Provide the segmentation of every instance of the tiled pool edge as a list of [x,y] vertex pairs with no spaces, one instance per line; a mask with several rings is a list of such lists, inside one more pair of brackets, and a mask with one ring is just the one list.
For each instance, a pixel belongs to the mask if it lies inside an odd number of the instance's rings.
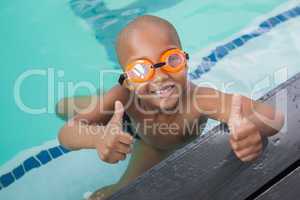
[[37,168],[41,167],[41,166],[46,164],[52,160],[57,158],[69,152],[71,152],[70,151],[59,145],[45,150],[40,151],[37,155],[29,157],[29,158],[24,161],[10,172],[7,173],[0,176],[0,190],[4,189],[10,185],[14,182],[22,177],[31,170]]
[[[202,62],[198,65],[194,71],[189,74],[190,79],[193,80],[200,78],[202,74],[207,73],[218,61],[222,59],[226,56],[232,51],[242,46],[252,39],[262,35],[268,32],[278,25],[291,19],[300,16],[300,5],[294,8],[277,15],[266,20],[260,24],[258,29],[255,30],[248,34],[245,34],[223,45],[217,47],[207,56],[202,58]],[[13,183],[22,177],[28,172],[33,169],[41,167],[43,165],[45,165],[52,160],[58,158],[70,151],[59,145],[45,150],[43,150],[36,155],[30,157],[23,162],[12,170],[12,171],[7,173],[0,176],[0,191]]]
[[262,22],[257,29],[251,32],[252,33],[245,34],[223,45],[221,45],[217,47],[207,56],[202,58],[202,59],[201,63],[197,66],[196,65],[196,69],[189,73],[189,79],[192,80],[198,79],[205,73],[206,73],[211,70],[212,67],[216,65],[216,63],[225,57],[232,51],[242,46],[252,39],[253,39],[262,35],[268,32],[280,24],[281,24],[293,18],[300,16],[300,4],[292,9],[289,10],[268,19]]

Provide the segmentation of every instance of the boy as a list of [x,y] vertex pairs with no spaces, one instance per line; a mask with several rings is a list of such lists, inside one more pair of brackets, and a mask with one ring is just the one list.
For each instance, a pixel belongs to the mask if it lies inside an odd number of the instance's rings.
[[[124,71],[119,80],[120,84],[114,87],[105,94],[97,98],[97,106],[90,112],[74,116],[61,130],[59,134],[59,139],[62,145],[73,150],[87,148],[92,148],[98,151],[101,160],[110,163],[115,163],[126,158],[127,153],[133,153],[127,170],[118,182],[113,185],[100,189],[92,195],[89,199],[102,199],[106,198],[163,159],[176,149],[201,134],[202,129],[197,127],[203,128],[208,118],[228,123],[230,130],[230,144],[236,156],[244,162],[255,160],[262,153],[262,138],[271,136],[278,132],[283,124],[283,116],[267,105],[253,101],[243,96],[226,94],[213,89],[197,86],[187,80],[187,66],[188,54],[183,52],[179,38],[175,29],[169,22],[154,16],[141,16],[130,23],[119,35],[116,47],[119,62]],[[124,111],[130,119],[139,138],[131,149],[133,142],[133,137],[123,130],[123,121]],[[85,98],[75,100],[82,104],[87,104]],[[59,110],[65,110],[62,102]]]

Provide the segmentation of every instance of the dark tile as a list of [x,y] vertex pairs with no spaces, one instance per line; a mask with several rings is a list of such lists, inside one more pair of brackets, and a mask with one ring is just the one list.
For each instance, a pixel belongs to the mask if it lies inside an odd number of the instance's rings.
[[22,165],[20,165],[14,169],[13,172],[14,175],[16,179],[18,179],[24,175],[25,173],[25,172]]
[[293,9],[296,14],[297,12],[297,15],[300,15],[300,7],[298,5],[297,7]]
[[44,150],[42,151],[36,156],[41,163],[44,164],[45,164],[52,160],[51,156],[49,155],[48,151]]
[[282,13],[281,14],[281,15],[288,19],[290,19],[291,18],[290,11],[286,11]]
[[263,33],[259,31],[254,31],[256,32],[252,32],[251,35],[253,37],[257,37],[261,35]]
[[211,62],[209,57],[203,57],[202,59],[203,61],[202,62],[198,67],[202,65],[203,65],[203,63]]
[[280,22],[281,24],[281,21],[275,17],[273,17],[269,19],[269,24],[270,22],[273,27],[279,24]]
[[276,18],[282,22],[286,21],[287,20],[289,19],[285,16],[281,14],[279,15],[277,15]]
[[226,44],[223,46],[229,50],[232,50],[236,48],[234,44],[232,43],[234,42],[230,42]]
[[60,145],[59,147],[62,151],[64,153],[69,153],[71,151],[69,150],[64,147]]
[[62,155],[62,153],[59,149],[58,147],[52,147],[54,148],[50,148],[49,151],[53,158],[56,158]]
[[217,62],[217,59],[215,53],[214,52],[212,53],[208,56],[207,57],[210,62]]
[[206,73],[210,71],[212,69],[206,66],[201,67],[203,68],[203,73]]
[[15,180],[12,174],[13,173],[9,173],[5,174],[0,177],[0,181],[3,187],[6,187],[13,183]]
[[296,17],[297,15],[297,13],[296,12],[292,10],[289,10],[281,14],[288,18]]
[[216,54],[219,59],[220,59],[227,55],[228,53],[227,49],[225,47],[221,46],[219,47],[217,47],[216,50]]
[[289,15],[292,17],[297,17],[298,16],[298,12],[297,14],[296,10],[293,9],[289,11]]
[[241,46],[245,43],[239,38],[234,40],[233,39],[233,43],[237,46]]
[[268,20],[266,21],[265,21],[259,25],[261,28],[268,29],[272,28],[272,27]]
[[26,171],[28,171],[34,168],[40,167],[40,163],[33,157],[32,157],[28,158],[28,159],[24,161],[23,165]]
[[189,73],[189,77],[192,81],[193,80],[197,79],[201,76],[197,74],[197,71],[192,71],[194,72]]
[[195,70],[195,74],[198,79],[203,73],[204,73],[201,68],[201,66],[197,66],[199,67]]
[[241,36],[242,40],[246,42],[251,39],[253,38],[253,36],[248,34],[243,35]]

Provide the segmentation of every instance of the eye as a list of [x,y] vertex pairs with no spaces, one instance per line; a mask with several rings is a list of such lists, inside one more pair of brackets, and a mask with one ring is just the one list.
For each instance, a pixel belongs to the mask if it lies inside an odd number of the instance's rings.
[[134,65],[134,66],[131,70],[127,72],[129,74],[127,75],[131,77],[146,78],[144,77],[148,74],[149,68],[150,67],[146,64],[138,63]]
[[181,55],[177,54],[170,54],[172,55],[168,56],[167,60],[167,64],[172,67],[176,67],[182,63],[183,61],[183,59]]

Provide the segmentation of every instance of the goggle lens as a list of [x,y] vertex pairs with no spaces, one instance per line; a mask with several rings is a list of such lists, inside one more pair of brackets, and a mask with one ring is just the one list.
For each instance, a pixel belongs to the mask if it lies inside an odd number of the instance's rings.
[[166,64],[170,66],[171,67],[175,68],[179,66],[183,63],[184,59],[185,58],[181,57],[183,56],[177,53],[173,53],[175,54],[171,54],[170,57],[169,55],[166,61]]
[[126,75],[120,76],[119,82],[121,82],[120,85],[127,77],[129,81],[134,82],[141,83],[151,79],[155,72],[155,68],[160,68],[166,72],[175,73],[181,70],[185,65],[188,58],[188,54],[185,53],[179,49],[172,49],[167,51],[162,55],[160,59],[160,63],[154,64],[150,61],[146,59],[144,59],[138,60],[128,65],[126,69]]
[[127,73],[128,78],[134,81],[135,81],[139,82],[147,79],[152,72],[151,63],[147,63],[140,62],[133,64],[131,68]]

